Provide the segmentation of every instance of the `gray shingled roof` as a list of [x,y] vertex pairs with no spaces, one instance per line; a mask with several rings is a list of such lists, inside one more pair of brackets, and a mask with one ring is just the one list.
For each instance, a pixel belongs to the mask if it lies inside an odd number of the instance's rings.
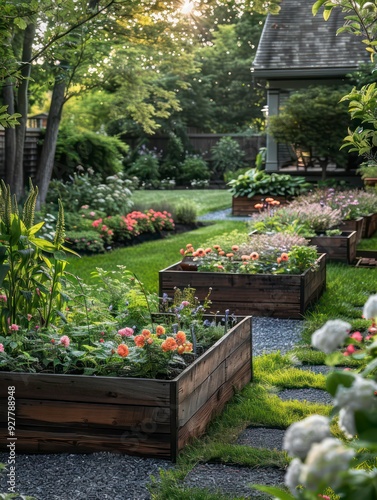
[[268,15],[262,33],[253,66],[256,77],[271,78],[291,77],[330,76],[343,75],[358,68],[361,63],[369,62],[369,57],[361,38],[347,33],[336,35],[336,30],[343,25],[343,14],[339,8],[334,9],[328,21],[324,21],[322,11],[313,17],[311,10],[314,0],[281,0],[281,10],[278,15]]

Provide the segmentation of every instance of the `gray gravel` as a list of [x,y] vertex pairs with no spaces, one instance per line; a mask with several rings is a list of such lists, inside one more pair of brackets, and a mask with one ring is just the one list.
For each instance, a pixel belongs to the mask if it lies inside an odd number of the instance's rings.
[[304,388],[302,389],[286,389],[279,391],[277,395],[284,401],[295,400],[306,401],[311,403],[333,404],[333,400],[330,394],[323,390],[310,388]]
[[[151,498],[147,487],[151,476],[159,477],[159,469],[169,469],[175,465],[165,461],[104,453],[77,455],[68,454],[50,455],[17,455],[16,464],[17,477],[16,482],[18,491],[24,494],[32,495],[38,500],[144,500]],[[248,498],[255,494],[247,485],[251,483],[275,484],[283,480],[284,472],[277,469],[262,469],[232,468],[222,465],[208,464],[194,468],[187,480],[187,485],[201,487],[216,486],[225,492],[231,491],[235,494]],[[256,356],[278,350],[283,353],[291,350],[300,339],[302,321],[253,317],[253,355]],[[3,473],[0,477],[0,491],[7,491],[6,477]],[[0,457],[0,462],[6,463],[8,456],[3,453]],[[234,478],[235,470],[237,474],[237,486],[235,489]],[[276,438],[275,447],[279,446],[281,438]],[[270,442],[273,437],[270,431]]]
[[208,213],[200,216],[198,218],[199,221],[224,220],[242,221],[246,221],[250,220],[250,216],[232,216],[232,209],[230,208],[226,209]]
[[265,448],[275,450],[282,450],[283,438],[284,438],[285,430],[273,428],[257,427],[252,426],[247,428],[241,433],[236,442],[236,444],[250,446],[256,448]]

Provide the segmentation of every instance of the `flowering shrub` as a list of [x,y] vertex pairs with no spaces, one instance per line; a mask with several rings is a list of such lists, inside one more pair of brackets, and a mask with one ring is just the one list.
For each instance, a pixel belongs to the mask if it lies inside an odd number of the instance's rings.
[[186,249],[181,249],[181,255],[192,255],[197,265],[199,272],[225,272],[255,274],[259,273],[266,274],[294,274],[301,273],[308,269],[315,269],[318,257],[315,247],[308,247],[305,239],[295,236],[292,237],[296,244],[287,245],[287,239],[291,236],[286,234],[285,247],[279,247],[276,243],[278,239],[282,240],[282,234],[277,238],[273,235],[254,235],[250,242],[239,245],[234,245],[230,248],[224,248],[219,245],[214,245],[210,247],[194,249],[191,244],[187,244]]
[[[255,486],[257,489],[268,492],[276,498],[286,500],[293,499],[314,500],[320,498],[331,498],[323,494],[330,488],[337,497],[352,500],[376,498],[377,470],[376,465],[376,452],[377,386],[375,369],[377,364],[377,295],[372,295],[366,302],[363,309],[363,318],[373,321],[365,334],[358,332],[350,333],[350,324],[341,320],[330,320],[312,335],[312,345],[327,354],[327,364],[334,366],[340,362],[343,356],[351,356],[360,363],[357,371],[334,371],[327,376],[327,389],[334,398],[334,406],[338,416],[337,420],[339,428],[343,433],[344,439],[337,439],[332,436],[329,418],[313,415],[290,426],[285,434],[283,447],[293,459],[290,464],[285,477],[285,483],[292,495],[278,489],[265,486]],[[345,349],[339,349],[345,344]]]
[[336,190],[332,188],[326,189],[318,189],[309,194],[303,196],[296,200],[296,204],[305,203],[319,203],[323,206],[327,206],[340,211],[343,220],[349,220],[355,219],[361,216],[377,212],[377,198],[374,192],[367,192],[360,190]]

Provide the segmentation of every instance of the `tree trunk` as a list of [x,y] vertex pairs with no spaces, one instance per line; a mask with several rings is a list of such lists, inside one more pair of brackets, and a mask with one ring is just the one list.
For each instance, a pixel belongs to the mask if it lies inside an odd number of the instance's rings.
[[61,121],[62,109],[65,102],[65,98],[66,80],[59,75],[55,80],[54,88],[52,93],[51,102],[44,141],[38,165],[36,179],[36,184],[39,189],[39,197],[37,207],[38,207],[45,202],[47,193],[53,170],[55,153],[60,121]]
[[[31,63],[22,68],[21,72],[22,80],[19,86],[17,94],[17,111],[22,115],[19,120],[20,124],[16,129],[16,153],[12,181],[13,191],[19,200],[24,194],[25,181],[24,180],[24,167],[23,163],[24,155],[24,150],[28,110],[28,95],[29,81],[31,70]],[[22,61],[26,62],[30,60],[32,56],[32,49],[36,28],[34,24],[29,24],[24,32],[22,57]]]
[[[13,181],[13,174],[15,166],[16,154],[16,133],[15,128],[7,127],[4,132],[5,148],[4,154],[5,172],[5,182],[11,186],[12,193],[14,188]],[[14,85],[11,79],[7,78],[4,85],[3,90],[3,95],[4,105],[8,105],[7,112],[12,115],[15,111],[14,98]]]
[[326,180],[327,166],[329,162],[328,158],[319,158],[318,160],[320,165],[322,174],[321,173],[321,178],[323,181]]

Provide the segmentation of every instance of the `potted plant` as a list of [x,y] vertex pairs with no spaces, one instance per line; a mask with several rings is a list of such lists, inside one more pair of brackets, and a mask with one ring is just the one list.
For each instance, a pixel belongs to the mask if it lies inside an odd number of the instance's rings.
[[152,314],[154,308],[157,312],[158,297],[148,294],[131,273],[121,266],[117,273],[99,269],[92,275],[98,282],[92,287],[76,280],[67,272],[66,247],[64,241],[64,213],[61,205],[54,242],[50,242],[37,235],[44,223],[34,224],[34,208],[38,191],[32,187],[21,216],[11,198],[9,189],[2,182],[0,230],[2,244],[0,252],[0,404],[5,407],[11,393],[15,403],[10,411],[17,428],[9,424],[5,411],[1,418],[1,449],[5,452],[7,443],[17,438],[17,452],[43,453],[111,451],[174,459],[189,440],[201,434],[210,420],[219,412],[237,389],[241,389],[251,378],[251,319],[246,318],[230,328],[228,313],[223,323],[206,325],[201,316],[205,307],[195,299],[195,291],[189,289],[181,298],[179,323],[176,316],[158,323]]
[[212,289],[211,298],[213,310],[222,310],[225,304],[238,315],[259,315],[286,318],[301,318],[305,311],[321,294],[325,287],[326,279],[325,255],[318,256],[315,248],[302,245],[304,239],[294,235],[276,234],[272,235],[255,235],[249,242],[238,245],[213,245],[209,248],[205,244],[197,257],[197,270],[183,270],[179,262],[159,272],[159,295],[170,294],[176,287],[193,286],[199,299],[204,299],[209,285]]
[[267,198],[273,198],[282,204],[286,203],[294,197],[310,189],[310,184],[306,182],[304,177],[273,173],[269,174],[264,171],[260,171],[256,169],[251,169],[232,180],[228,184],[229,190],[232,194],[232,215],[248,215],[256,211],[255,204],[262,202]]

